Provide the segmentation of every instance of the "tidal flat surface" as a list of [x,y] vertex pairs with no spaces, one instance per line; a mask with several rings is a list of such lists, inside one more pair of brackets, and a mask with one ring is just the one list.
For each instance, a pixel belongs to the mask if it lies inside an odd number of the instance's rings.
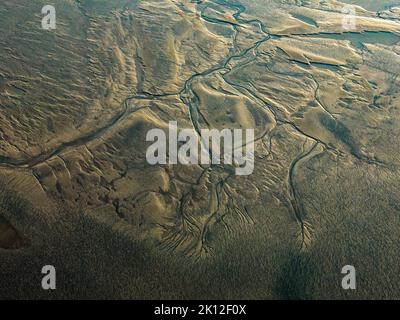
[[[158,299],[400,299],[399,187],[400,183],[400,27],[399,10],[383,11],[400,1],[355,1],[369,11],[359,10],[355,29],[350,32],[343,27],[342,3],[337,1],[223,0],[190,1],[186,0],[56,0],[57,29],[41,30],[41,10],[46,0],[1,0],[0,9],[0,161],[0,298]],[[199,134],[202,129],[254,129],[254,172],[246,176],[235,175],[236,163],[152,165],[145,159],[149,145],[146,136],[152,128],[167,131],[169,121],[177,121],[178,130],[190,129]],[[57,290],[50,293],[40,288],[40,269],[50,263],[57,269]],[[346,264],[357,268],[357,290],[342,290],[341,271]]]

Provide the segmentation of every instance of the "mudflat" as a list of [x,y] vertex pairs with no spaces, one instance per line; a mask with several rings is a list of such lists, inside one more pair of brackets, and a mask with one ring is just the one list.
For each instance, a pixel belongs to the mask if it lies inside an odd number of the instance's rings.
[[[55,0],[56,29],[44,30],[41,24],[45,0],[1,0],[0,9],[0,167],[0,298],[73,299],[89,298],[130,299],[400,299],[400,193],[400,1],[351,1],[210,0],[200,1],[172,0]],[[148,132],[153,129],[167,130],[170,122],[176,122],[178,130],[254,130],[254,171],[246,176],[235,175],[235,163],[203,164],[150,164],[146,158]],[[53,265],[57,271],[57,289],[50,292],[42,289],[39,282],[43,265]],[[353,265],[357,272],[357,290],[344,290],[341,285],[341,270],[344,265]]]

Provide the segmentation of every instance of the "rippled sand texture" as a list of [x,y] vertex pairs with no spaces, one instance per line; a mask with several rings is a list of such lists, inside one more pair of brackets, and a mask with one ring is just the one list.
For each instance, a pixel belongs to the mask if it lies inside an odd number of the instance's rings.
[[[365,1],[345,1],[357,4],[357,28],[350,34],[342,26],[344,4],[338,1],[219,0],[201,1],[169,0],[148,1],[60,0],[53,2],[57,10],[57,30],[41,30],[41,8],[47,1],[3,0],[0,5],[0,156],[0,298],[208,298],[277,299],[300,298],[400,298],[400,266],[399,251],[400,209],[399,196],[400,170],[400,11],[396,0],[376,9]],[[179,128],[255,129],[255,170],[251,176],[236,176],[232,165],[149,165],[146,160],[146,132],[153,128],[168,129],[168,121],[178,121]],[[40,268],[49,263],[57,268],[57,291],[49,292],[40,289]],[[341,290],[341,268],[349,263],[357,269],[357,291]]]

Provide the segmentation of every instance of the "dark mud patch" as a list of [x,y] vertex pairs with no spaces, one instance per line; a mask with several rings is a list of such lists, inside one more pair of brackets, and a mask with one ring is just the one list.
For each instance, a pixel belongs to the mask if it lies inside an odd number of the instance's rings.
[[4,218],[0,216],[0,248],[3,249],[18,249],[23,247],[27,245],[26,244],[24,240],[20,236],[15,228]]

